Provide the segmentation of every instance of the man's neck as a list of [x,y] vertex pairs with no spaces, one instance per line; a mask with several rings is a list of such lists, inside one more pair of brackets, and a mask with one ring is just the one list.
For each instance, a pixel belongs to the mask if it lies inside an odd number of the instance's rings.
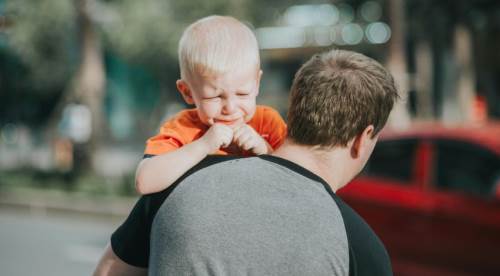
[[335,192],[346,184],[350,179],[349,175],[351,170],[346,166],[346,161],[343,155],[346,154],[342,149],[334,149],[326,150],[311,146],[299,145],[287,139],[282,146],[272,153],[272,155],[291,161],[314,173],[326,181]]

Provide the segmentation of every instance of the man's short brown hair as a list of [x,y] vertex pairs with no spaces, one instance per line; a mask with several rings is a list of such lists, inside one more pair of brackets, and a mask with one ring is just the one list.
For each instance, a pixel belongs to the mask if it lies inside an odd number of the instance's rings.
[[301,67],[295,76],[291,90],[288,114],[288,135],[294,142],[305,145],[315,145],[325,147],[346,146],[348,142],[359,134],[369,125],[374,125],[373,137],[383,128],[398,96],[397,90],[392,76],[383,66],[376,61],[364,55],[350,51],[342,50],[331,50],[331,51],[315,55]]

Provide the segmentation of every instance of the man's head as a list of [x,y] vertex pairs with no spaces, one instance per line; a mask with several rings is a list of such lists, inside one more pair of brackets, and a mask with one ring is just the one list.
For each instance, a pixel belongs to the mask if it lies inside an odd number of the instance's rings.
[[288,136],[293,142],[300,145],[317,146],[322,148],[345,147],[357,142],[359,137],[367,137],[368,143],[362,156],[362,167],[368,158],[375,144],[377,135],[384,126],[395,101],[398,97],[397,90],[392,76],[384,67],[374,60],[361,54],[349,51],[339,50],[333,50],[321,54],[317,54],[304,64],[296,74],[291,91],[288,115]]
[[232,17],[220,16],[210,16],[201,19],[190,25],[184,32],[179,43],[179,59],[181,75],[181,79],[177,81],[177,87],[188,104],[195,104],[201,121],[208,125],[218,122],[233,125],[248,122],[254,114],[260,79],[261,74],[259,52],[257,41],[252,31],[245,25]]

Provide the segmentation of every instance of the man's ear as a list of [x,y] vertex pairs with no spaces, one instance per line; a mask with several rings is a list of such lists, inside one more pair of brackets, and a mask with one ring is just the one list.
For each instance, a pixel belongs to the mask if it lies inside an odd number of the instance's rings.
[[195,103],[194,102],[192,95],[192,92],[189,86],[184,80],[180,79],[176,81],[176,86],[178,90],[181,94],[186,103],[191,105]]
[[351,150],[351,157],[353,158],[357,158],[361,155],[368,149],[369,149],[373,141],[374,126],[373,125],[369,125],[359,134],[350,142],[349,141],[348,146],[350,146]]

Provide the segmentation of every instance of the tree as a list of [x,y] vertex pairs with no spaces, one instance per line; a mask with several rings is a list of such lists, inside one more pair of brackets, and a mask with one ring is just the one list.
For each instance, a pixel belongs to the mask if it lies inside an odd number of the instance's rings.
[[[15,52],[27,69],[29,86],[37,89],[49,97],[58,96],[59,102],[51,113],[50,120],[41,122],[54,130],[66,103],[75,102],[86,105],[90,109],[92,116],[92,134],[84,149],[84,156],[92,156],[105,126],[103,103],[105,92],[105,65],[103,59],[103,49],[116,54],[129,62],[142,65],[152,71],[160,79],[165,78],[166,72],[177,66],[177,43],[182,31],[188,24],[201,17],[211,14],[230,14],[243,20],[264,22],[269,13],[274,11],[263,1],[259,6],[254,2],[246,0],[180,1],[146,0],[142,1],[128,0],[76,0],[70,1],[48,0],[6,0],[6,14],[14,22],[8,30],[8,40],[11,50]],[[290,1],[278,1],[279,4],[285,5]],[[268,6],[263,11],[261,6]]]

